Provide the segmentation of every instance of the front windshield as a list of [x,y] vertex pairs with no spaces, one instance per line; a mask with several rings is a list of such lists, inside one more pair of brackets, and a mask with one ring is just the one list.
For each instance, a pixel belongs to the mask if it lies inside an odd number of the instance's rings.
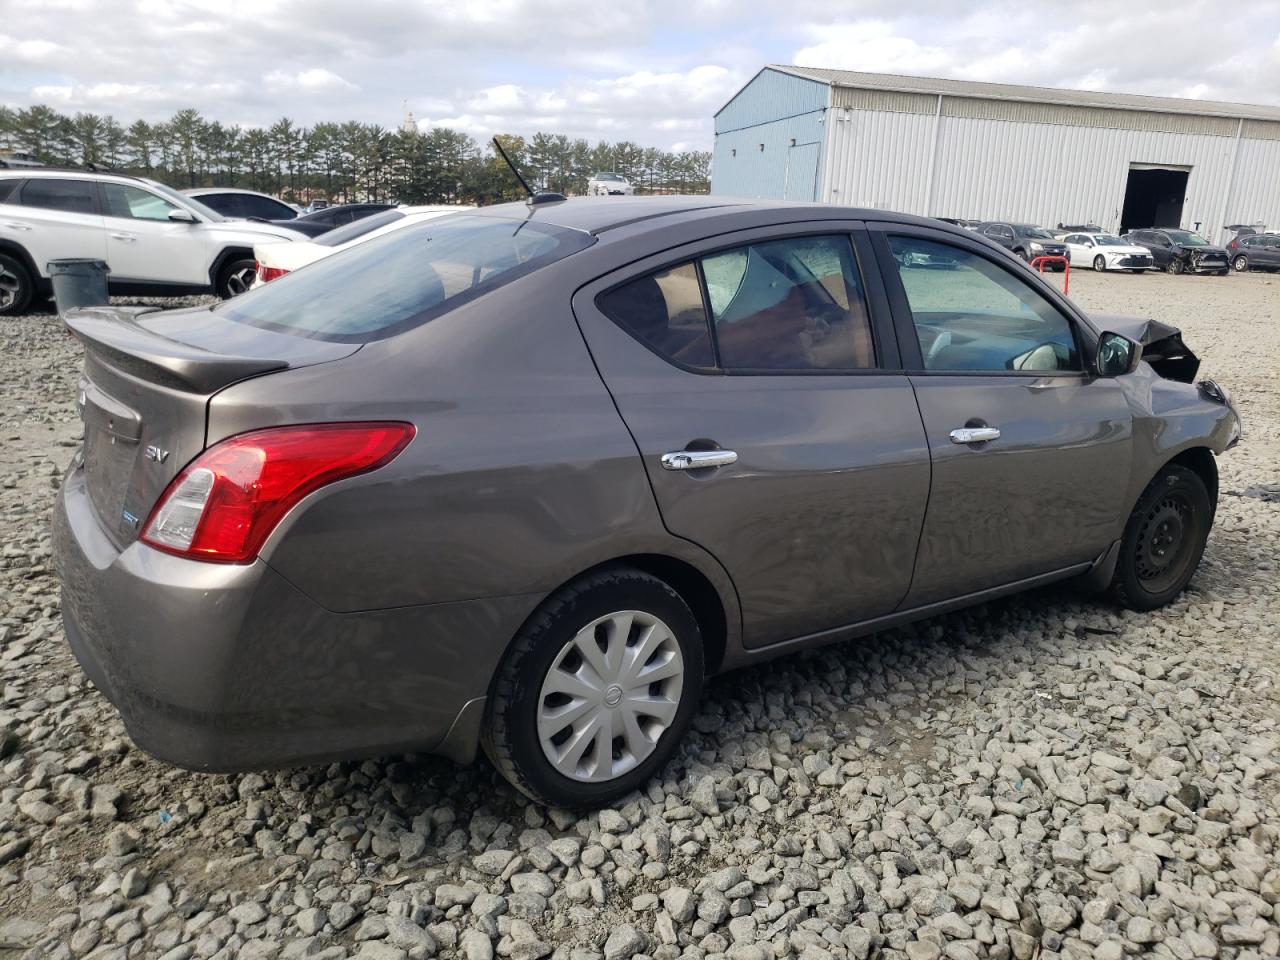
[[1099,234],[1092,237],[1099,246],[1128,246],[1129,244],[1117,236],[1104,234]]
[[1198,234],[1190,231],[1183,231],[1172,230],[1166,231],[1173,242],[1183,246],[1208,246],[1207,241]]
[[615,173],[597,173],[594,179],[606,181],[621,181],[623,178],[619,175]]
[[225,222],[227,218],[190,196],[178,193],[165,185],[153,180],[142,178],[144,182],[151,188],[180,206],[193,210],[210,221],[217,222]]
[[1052,235],[1047,231],[1038,227],[1031,226],[1018,228],[1021,235],[1027,237],[1041,239],[1054,239]]

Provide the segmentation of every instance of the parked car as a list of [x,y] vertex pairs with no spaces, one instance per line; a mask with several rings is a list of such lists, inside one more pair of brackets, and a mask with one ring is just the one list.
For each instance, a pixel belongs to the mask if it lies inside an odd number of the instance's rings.
[[1067,248],[1072,267],[1092,267],[1095,271],[1118,270],[1140,274],[1155,267],[1155,262],[1149,250],[1105,232],[1074,232],[1059,236]]
[[0,169],[24,169],[44,167],[46,165],[36,160],[32,155],[17,153],[0,154]]
[[1280,234],[1255,233],[1238,235],[1229,242],[1226,248],[1232,267],[1238,272],[1245,272],[1251,269],[1259,269],[1273,271],[1280,269]]
[[[1174,328],[1151,320],[1093,320],[1043,278],[980,237],[927,219],[833,206],[731,201],[702,196],[498,205],[433,219],[369,240],[224,304],[164,312],[118,307],[70,311],[65,322],[87,351],[80,391],[86,438],[60,488],[53,533],[67,639],[85,671],[118,708],[138,745],[162,759],[200,770],[233,770],[413,749],[469,761],[480,742],[501,772],[533,799],[578,807],[612,803],[658,773],[691,723],[707,675],[1076,576],[1133,610],[1150,610],[1174,599],[1195,573],[1215,511],[1216,457],[1238,440],[1240,424],[1225,390],[1208,380],[1193,385],[1198,362]],[[918,255],[954,269],[899,269]]]
[[302,267],[372,238],[443,215],[473,209],[469,206],[449,205],[431,206],[406,206],[389,209],[333,229],[314,239],[287,243],[270,241],[255,246],[256,275],[253,287],[272,281]]
[[1132,230],[1122,235],[1123,239],[1149,250],[1154,259],[1156,267],[1172,274],[1191,273],[1213,273],[1224,276],[1228,273],[1228,255],[1224,248],[1211,245],[1199,233],[1173,228],[1149,228]]
[[293,229],[303,232],[310,237],[317,237],[337,227],[352,223],[369,216],[393,209],[394,205],[386,203],[352,203],[328,206],[316,211],[302,214],[288,224]]
[[[1021,259],[1028,262],[1042,256],[1067,257],[1067,248],[1044,228],[1029,224],[985,221],[973,228],[979,233],[1008,250]],[[1046,265],[1049,270],[1060,271],[1067,269],[1062,264],[1052,263]]]
[[321,199],[310,201],[303,209],[303,213],[314,213],[329,207],[331,203],[327,200]]
[[196,199],[229,219],[248,219],[253,218],[270,221],[290,221],[298,216],[297,211],[290,205],[279,199],[266,194],[244,189],[206,187],[183,190],[185,194]]
[[587,195],[592,196],[625,195],[629,196],[634,194],[634,187],[622,175],[611,172],[597,172],[592,175],[588,182]]
[[110,293],[158,296],[213,292],[224,299],[246,290],[254,277],[253,244],[263,237],[289,241],[302,235],[280,225],[228,220],[210,208],[155,181],[121,174],[45,169],[0,170],[0,315],[22,313],[34,296],[49,294],[48,261],[63,258],[86,258],[106,261],[110,269],[108,281]]

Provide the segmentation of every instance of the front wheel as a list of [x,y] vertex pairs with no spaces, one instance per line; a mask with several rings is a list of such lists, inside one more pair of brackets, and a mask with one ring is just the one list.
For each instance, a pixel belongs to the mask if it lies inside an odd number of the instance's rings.
[[22,262],[11,256],[0,254],[0,316],[21,314],[31,301],[34,289],[34,279]]
[[1233,268],[1238,272],[1247,272],[1249,268],[1248,257],[1242,254],[1237,256],[1233,259],[1232,264]]
[[1120,605],[1136,610],[1151,610],[1169,603],[1186,587],[1200,563],[1212,522],[1213,508],[1205,483],[1196,473],[1182,466],[1171,465],[1164,468],[1145,489],[1126,524],[1114,577],[1108,591],[1111,598]]
[[1093,269],[1098,272],[1104,272],[1106,269],[1106,261],[1104,255],[1096,255],[1093,261]]
[[1171,257],[1166,266],[1166,272],[1173,275],[1180,275],[1184,271],[1184,266],[1181,260],[1175,257]]
[[703,682],[703,647],[698,623],[685,601],[665,582],[635,569],[621,568],[590,575],[555,594],[534,614],[514,640],[491,685],[482,744],[493,765],[517,788],[539,803],[577,808],[604,806],[644,784],[668,760],[685,733],[698,706]]
[[215,292],[222,299],[229,299],[247,291],[253,283],[256,270],[256,263],[253,258],[233,257],[223,267],[218,276]]

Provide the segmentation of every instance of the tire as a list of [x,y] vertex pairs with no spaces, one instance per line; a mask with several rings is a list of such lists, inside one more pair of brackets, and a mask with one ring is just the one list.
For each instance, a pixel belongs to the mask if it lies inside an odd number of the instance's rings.
[[1115,573],[1107,593],[1114,602],[1129,609],[1145,611],[1164,606],[1180,594],[1190,581],[1198,568],[1212,523],[1214,510],[1205,484],[1195,472],[1182,466],[1170,465],[1157,474],[1141,495],[1125,527]]
[[18,259],[7,254],[0,253],[0,316],[13,316],[21,314],[30,304],[35,288],[34,279],[25,265]]
[[1104,255],[1096,255],[1092,265],[1094,270],[1098,272],[1105,272],[1106,268],[1106,261]]
[[[689,727],[700,700],[704,669],[702,638],[697,620],[684,600],[665,582],[632,568],[616,568],[589,575],[551,596],[531,617],[514,640],[492,682],[481,743],[498,772],[535,802],[577,809],[604,806],[645,784],[667,761]],[[662,642],[650,659],[663,658],[649,674],[662,670],[659,686],[641,683],[631,687],[641,699],[665,701],[667,715],[631,713],[632,725],[623,727],[628,714],[625,673],[608,675],[608,686],[596,681],[599,674],[580,652],[583,643],[593,644],[601,666],[610,663],[605,650],[617,649],[625,666],[627,649],[652,638]],[[608,761],[611,769],[601,771],[597,719],[607,719],[615,733]],[[580,707],[588,710],[566,725],[551,713]],[[550,689],[559,677],[561,689],[584,692],[581,698]],[[576,758],[570,749],[575,737],[586,745]],[[567,744],[557,761],[551,755]],[[678,672],[665,677],[673,663]]]
[[246,292],[253,280],[253,275],[256,269],[256,262],[252,257],[234,256],[225,263],[219,272],[215,287],[215,292],[220,299],[226,300]]
[[1232,266],[1236,272],[1247,272],[1249,269],[1249,263],[1246,255],[1240,254],[1233,258],[1232,262]]
[[1182,274],[1184,270],[1184,266],[1181,260],[1176,257],[1171,257],[1165,268],[1166,272],[1172,275],[1178,275]]

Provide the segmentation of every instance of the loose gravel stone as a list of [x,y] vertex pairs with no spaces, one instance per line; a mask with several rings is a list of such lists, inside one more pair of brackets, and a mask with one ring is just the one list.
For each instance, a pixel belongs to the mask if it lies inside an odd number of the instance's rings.
[[1277,710],[1280,498],[1269,494],[1280,468],[1280,281],[1266,275],[1199,277],[1072,275],[1072,298],[1099,312],[1155,316],[1180,326],[1208,375],[1230,386],[1245,422],[1245,441],[1219,460],[1221,499],[1202,567],[1188,592],[1165,609],[1144,615],[1119,611],[1062,585],[742,671],[710,684],[687,741],[657,778],[613,808],[585,814],[536,808],[480,764],[462,770],[441,759],[393,757],[238,776],[195,775],[158,762],[133,746],[115,712],[77,667],[65,644],[48,523],[60,478],[82,435],[73,405],[81,354],[50,312],[0,321],[0,667],[0,941],[21,957],[66,959],[489,960],[977,960],[1124,960],[1138,956],[1256,960],[1280,954],[1280,714]]

